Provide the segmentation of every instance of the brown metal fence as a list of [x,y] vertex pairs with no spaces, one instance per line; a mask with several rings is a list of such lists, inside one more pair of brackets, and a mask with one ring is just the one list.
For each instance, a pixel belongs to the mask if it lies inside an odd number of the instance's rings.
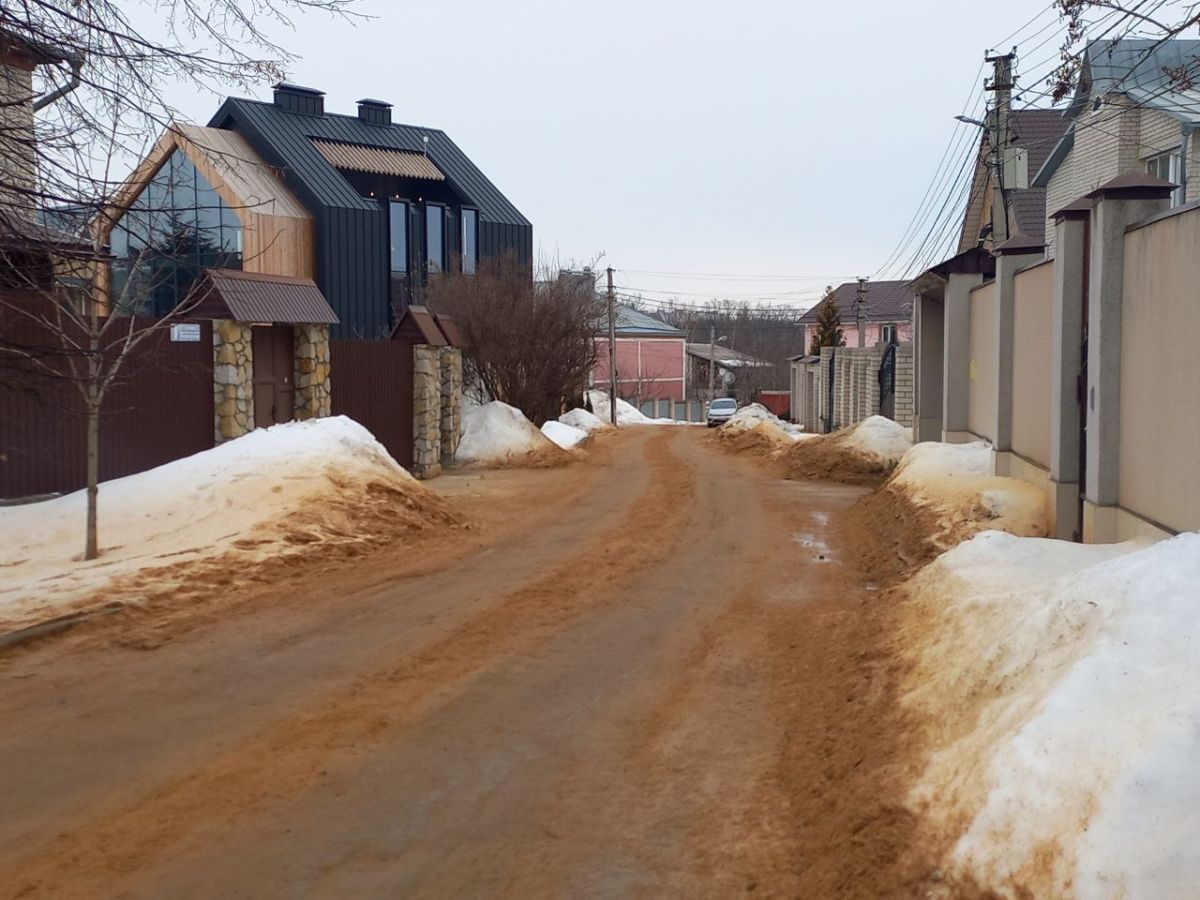
[[[214,446],[213,350],[211,322],[199,322],[199,342],[173,342],[167,329],[148,337],[127,360],[104,402],[100,428],[100,476],[102,481],[136,473]],[[28,319],[9,313],[0,322],[0,499],[78,490],[86,485],[86,424],[78,385],[68,378],[66,362],[54,359],[54,348],[61,346],[45,329]],[[43,360],[54,365],[59,377],[49,377],[17,361],[12,347],[41,347]]]
[[333,415],[347,415],[369,429],[399,463],[409,469],[413,463],[413,344],[402,341],[365,340],[348,339],[330,341],[331,393],[331,407]]

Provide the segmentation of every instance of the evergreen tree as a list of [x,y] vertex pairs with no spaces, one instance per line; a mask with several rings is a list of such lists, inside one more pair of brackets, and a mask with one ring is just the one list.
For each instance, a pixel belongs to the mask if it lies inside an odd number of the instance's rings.
[[839,308],[831,287],[821,302],[817,322],[817,330],[814,334],[810,343],[809,354],[814,356],[819,355],[822,347],[839,347],[845,345]]

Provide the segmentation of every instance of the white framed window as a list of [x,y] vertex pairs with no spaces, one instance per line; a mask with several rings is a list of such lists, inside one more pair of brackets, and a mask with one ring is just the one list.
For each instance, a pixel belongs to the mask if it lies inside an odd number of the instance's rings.
[[[1181,154],[1177,151],[1168,151],[1151,157],[1145,160],[1145,166],[1147,174],[1179,184],[1181,176]],[[1182,188],[1176,188],[1171,197],[1172,206],[1178,206],[1183,203]]]
[[880,337],[880,341],[884,346],[898,342],[897,325],[893,324],[886,324],[881,327]]

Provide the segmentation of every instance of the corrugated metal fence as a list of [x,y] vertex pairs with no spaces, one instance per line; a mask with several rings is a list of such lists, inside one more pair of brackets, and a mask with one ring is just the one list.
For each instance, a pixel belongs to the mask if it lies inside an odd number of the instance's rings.
[[364,340],[346,339],[330,341],[331,391],[331,408],[333,415],[348,415],[370,430],[396,460],[407,469],[413,466],[414,424],[413,344],[404,341]]
[[[86,425],[79,385],[68,377],[68,365],[51,352],[61,345],[45,328],[10,311],[0,319],[0,486],[0,499],[78,490],[86,485]],[[213,352],[211,322],[199,322],[199,342],[171,342],[168,330],[149,336],[122,366],[102,408],[100,432],[100,479],[106,480],[132,474],[214,446]],[[58,376],[53,378],[15,360],[12,347],[44,347],[43,360],[52,364]],[[136,320],[135,327],[142,328],[152,320]]]

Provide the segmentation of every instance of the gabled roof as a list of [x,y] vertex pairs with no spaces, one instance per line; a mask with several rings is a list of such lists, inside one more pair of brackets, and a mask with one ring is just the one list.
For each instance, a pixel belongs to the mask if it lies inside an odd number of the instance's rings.
[[336,324],[339,320],[315,283],[310,279],[252,273],[229,269],[205,269],[193,288],[195,305],[189,309],[188,316],[196,318],[229,319],[242,322],[275,323]]
[[1092,98],[1114,93],[1125,94],[1138,104],[1157,109],[1182,121],[1200,123],[1200,90],[1195,87],[1176,88],[1168,70],[1186,71],[1195,80],[1200,52],[1200,40],[1121,39],[1092,41],[1084,51],[1078,87],[1065,113],[1069,118],[1075,118],[1086,109]]
[[[905,321],[911,317],[913,296],[910,280],[894,281],[868,281],[865,303],[867,322],[892,322]],[[855,321],[855,306],[858,290],[858,282],[846,282],[834,290],[833,298],[837,304],[843,326]],[[816,324],[821,308],[827,301],[823,301],[802,314],[800,324]]]
[[625,305],[617,304],[615,308],[615,330],[618,335],[630,335],[634,334],[667,337],[684,337],[683,331],[668,324],[655,317]]
[[209,123],[216,128],[228,128],[235,120],[239,131],[253,132],[255,141],[269,161],[285,168],[289,177],[299,182],[297,188],[310,194],[318,202],[327,207],[351,209],[376,209],[377,202],[361,196],[314,145],[314,140],[423,155],[426,151],[425,137],[429,160],[459,194],[478,209],[483,220],[528,227],[530,223],[445,133],[437,129],[399,124],[382,125],[365,122],[356,115],[326,113],[311,115],[291,111],[267,102],[231,97],[225,101]]
[[686,343],[686,351],[688,355],[710,362],[714,357],[718,368],[736,368],[767,367],[773,364],[746,353],[717,344],[715,349],[708,343]]

